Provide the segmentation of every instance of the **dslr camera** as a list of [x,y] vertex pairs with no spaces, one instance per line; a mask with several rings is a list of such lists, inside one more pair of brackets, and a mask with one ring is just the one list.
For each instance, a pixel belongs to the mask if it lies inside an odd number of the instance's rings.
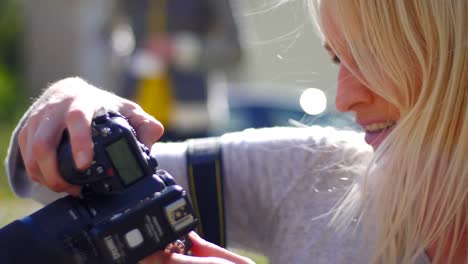
[[[21,236],[25,236],[25,241],[32,241],[41,249],[42,259],[35,259],[41,263],[74,263],[78,264],[93,263],[135,263],[154,252],[175,245],[178,253],[187,253],[189,241],[185,236],[197,226],[198,220],[184,190],[176,184],[170,174],[163,170],[157,170],[157,160],[150,155],[150,150],[136,139],[136,133],[125,118],[118,113],[106,111],[102,109],[96,115],[92,123],[92,137],[94,145],[94,158],[91,166],[85,171],[78,171],[74,164],[68,135],[66,131],[58,148],[58,160],[60,173],[69,183],[83,186],[80,197],[67,196],[59,199],[27,217],[13,222],[1,230],[5,235],[14,234],[16,240],[21,241]],[[35,247],[28,242],[27,248]]]

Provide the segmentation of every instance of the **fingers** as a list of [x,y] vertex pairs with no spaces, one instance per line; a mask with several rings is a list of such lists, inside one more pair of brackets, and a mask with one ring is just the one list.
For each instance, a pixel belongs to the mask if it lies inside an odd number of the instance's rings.
[[195,256],[190,256],[173,253],[173,254],[162,251],[157,252],[141,261],[139,262],[142,264],[196,264],[234,264],[232,263],[241,264],[255,264],[252,260],[234,253],[204,240],[192,231],[189,235],[192,245],[191,251]]
[[50,119],[45,119],[39,126],[37,130],[31,132],[31,141],[30,145],[32,157],[36,159],[40,172],[40,177],[39,181],[50,188],[52,190],[56,192],[62,191],[70,187],[70,184],[65,181],[60,175],[57,164],[57,153],[55,147],[60,139],[60,137],[53,136],[60,133],[61,129],[59,124]]
[[141,107],[129,101],[127,101],[125,106],[120,109],[120,113],[125,116],[126,116],[130,123],[134,128],[137,132],[139,141],[140,141],[146,146],[150,149],[155,142],[161,137],[164,131],[164,127],[160,122],[150,115],[145,112]]
[[41,183],[42,175],[39,167],[36,161],[37,161],[32,154],[31,145],[32,144],[28,144],[30,138],[34,137],[34,131],[37,131],[38,122],[34,122],[34,119],[31,118],[29,121],[29,126],[30,127],[26,126],[21,129],[18,134],[18,140],[19,148],[23,161],[26,170],[29,176],[33,181]]
[[[88,121],[82,118],[75,118],[75,116],[86,116],[83,114],[76,114],[72,110],[71,114],[62,106],[45,107],[41,110],[31,115],[26,125],[20,132],[18,136],[19,146],[24,162],[26,170],[31,179],[44,185],[56,192],[61,192],[65,191],[71,194],[79,194],[79,188],[68,183],[62,178],[58,170],[57,157],[57,148],[62,136],[64,128],[69,124],[69,131],[72,138],[72,150],[80,150],[86,148],[90,154],[92,160],[92,148],[90,132]],[[87,147],[91,144],[91,148]],[[73,147],[73,145],[80,147]],[[90,163],[90,160],[86,162]]]
[[205,257],[203,258],[178,254],[175,253],[173,254],[160,251],[152,255],[139,262],[139,264],[232,264],[236,263],[225,259],[213,257]]
[[230,261],[234,263],[249,264],[254,264],[253,261],[245,257],[236,254],[230,251],[204,240],[200,237],[194,232],[191,232],[189,235],[192,245],[191,251],[192,251],[194,255],[202,257],[207,257],[207,256],[223,258]]
[[83,170],[89,167],[94,156],[91,131],[90,127],[95,111],[104,105],[115,107],[122,115],[126,116],[137,132],[139,140],[149,148],[160,138],[164,130],[162,125],[135,103],[98,89],[78,78],[70,78],[54,83],[39,99],[30,114],[28,119],[18,135],[19,148],[28,174],[32,180],[40,183],[57,192],[65,191],[72,194],[78,194],[80,189],[76,186],[72,186],[63,180],[58,170],[57,157],[57,148],[62,136],[64,129],[68,129],[73,158],[77,168]]
[[[57,149],[65,128],[69,130],[71,145],[75,162],[78,168],[84,168],[90,165],[93,155],[90,125],[94,109],[89,104],[78,96],[75,92],[81,87],[73,87],[74,89],[70,89],[70,85],[85,85],[79,80],[71,79],[59,82],[55,84],[39,99],[24,126],[18,135],[18,141],[20,150],[26,170],[31,179],[44,185],[55,192],[67,192],[73,195],[78,195],[81,189],[77,186],[73,186],[66,182],[61,176],[58,170],[57,157]],[[85,159],[81,158],[81,163],[76,161],[80,158],[85,151]]]
[[54,113],[49,113],[46,115],[35,115],[31,116],[26,126],[21,131],[18,136],[20,150],[22,155],[26,170],[33,181],[35,181],[45,185],[54,191],[58,192],[71,188],[70,184],[66,183],[60,176],[57,167],[56,147],[60,139],[61,133],[63,129],[59,122],[57,122]]
[[76,167],[80,170],[84,170],[90,167],[94,155],[92,137],[90,128],[95,110],[94,106],[81,99],[73,102],[70,106],[65,117],[65,123],[68,130],[74,160]]

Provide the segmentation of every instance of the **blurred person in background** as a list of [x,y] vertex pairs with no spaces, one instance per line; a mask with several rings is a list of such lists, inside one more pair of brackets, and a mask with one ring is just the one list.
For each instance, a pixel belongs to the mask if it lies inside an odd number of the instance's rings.
[[190,1],[180,0],[118,0],[116,10],[116,21],[127,21],[133,32],[136,46],[124,70],[125,80],[123,84],[122,95],[135,101],[156,118],[165,126],[165,134],[161,140],[176,140],[207,136],[213,125],[214,120],[220,119],[224,109],[209,103],[209,97],[215,95],[226,96],[219,84],[212,81],[214,75],[225,76],[229,74],[234,75],[241,58],[241,48],[237,26],[234,20],[232,8],[228,0],[194,0]]

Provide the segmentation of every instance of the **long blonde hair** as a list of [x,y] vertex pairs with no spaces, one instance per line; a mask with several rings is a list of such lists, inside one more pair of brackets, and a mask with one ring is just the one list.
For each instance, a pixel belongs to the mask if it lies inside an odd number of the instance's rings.
[[[328,43],[338,54],[347,52],[352,55],[353,62],[341,57],[342,63],[353,63],[358,66],[360,78],[370,89],[400,109],[401,118],[396,127],[378,149],[366,175],[364,183],[359,186],[359,193],[352,192],[338,208],[336,218],[340,223],[351,222],[349,218],[355,217],[355,212],[348,210],[358,203],[365,219],[372,218],[373,224],[364,222],[365,226],[372,226],[375,235],[372,241],[375,249],[370,263],[412,263],[426,248],[436,245],[437,250],[432,262],[454,263],[456,250],[467,253],[459,247],[467,245],[468,221],[468,115],[467,111],[468,75],[468,0],[311,0],[319,28]],[[324,18],[320,12],[325,3],[340,34],[340,38],[328,33]]]

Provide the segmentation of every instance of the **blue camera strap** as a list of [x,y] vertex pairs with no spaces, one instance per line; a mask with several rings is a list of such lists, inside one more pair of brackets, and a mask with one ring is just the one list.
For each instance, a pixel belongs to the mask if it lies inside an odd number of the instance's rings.
[[220,144],[217,138],[211,138],[193,139],[188,141],[187,156],[187,171],[190,194],[194,208],[199,218],[199,224],[197,229],[197,233],[206,240],[223,247],[226,245],[225,219],[224,206],[223,179],[223,173],[221,151]]

